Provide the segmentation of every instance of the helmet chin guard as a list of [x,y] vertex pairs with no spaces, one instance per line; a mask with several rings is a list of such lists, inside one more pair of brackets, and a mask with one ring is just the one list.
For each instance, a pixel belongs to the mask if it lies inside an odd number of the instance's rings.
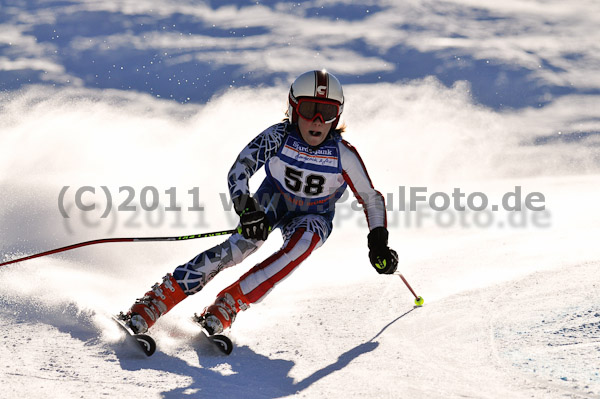
[[288,117],[291,123],[297,123],[298,119],[297,107],[298,103],[301,98],[313,98],[321,100],[327,100],[336,102],[339,106],[337,118],[333,121],[330,131],[336,128],[343,110],[344,100],[343,92],[341,84],[335,76],[325,70],[316,70],[302,73],[292,84],[289,91],[288,102]]

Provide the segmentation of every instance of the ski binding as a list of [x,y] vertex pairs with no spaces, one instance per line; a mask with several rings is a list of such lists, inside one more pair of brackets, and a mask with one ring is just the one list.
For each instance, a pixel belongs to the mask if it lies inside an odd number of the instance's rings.
[[134,339],[138,346],[144,353],[147,356],[151,356],[155,352],[156,348],[156,344],[153,338],[145,334],[136,334],[127,323],[127,317],[121,312],[117,315],[112,315],[113,320],[125,331],[130,339]]
[[210,342],[214,344],[217,349],[223,354],[228,355],[232,353],[233,349],[233,344],[230,338],[224,335],[220,334],[211,335],[207,330],[204,324],[204,318],[196,314],[195,313],[192,319],[196,324],[200,326],[204,335]]

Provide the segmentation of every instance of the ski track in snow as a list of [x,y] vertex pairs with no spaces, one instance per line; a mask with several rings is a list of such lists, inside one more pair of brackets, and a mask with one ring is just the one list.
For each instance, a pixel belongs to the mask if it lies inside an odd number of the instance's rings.
[[76,304],[51,306],[21,298],[4,298],[0,314],[3,331],[2,359],[8,359],[0,376],[4,397],[46,397],[59,391],[61,397],[210,397],[233,398],[243,394],[247,398],[303,397],[422,397],[467,397],[486,398],[509,397],[598,397],[600,390],[597,361],[600,351],[600,310],[597,303],[600,287],[590,276],[596,272],[599,263],[585,263],[534,274],[495,286],[461,293],[430,302],[420,309],[411,307],[411,297],[399,279],[392,276],[384,281],[379,278],[369,279],[365,284],[337,287],[327,291],[297,292],[292,305],[275,294],[239,317],[233,334],[237,346],[230,357],[219,356],[182,316],[165,316],[153,331],[160,348],[153,357],[147,358],[126,342],[119,329],[104,315],[78,309]]

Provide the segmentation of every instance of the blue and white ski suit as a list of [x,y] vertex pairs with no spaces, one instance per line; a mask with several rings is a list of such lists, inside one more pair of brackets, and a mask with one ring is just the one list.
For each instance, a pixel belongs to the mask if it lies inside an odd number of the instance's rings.
[[[349,186],[364,209],[370,230],[380,226],[387,227],[384,197],[374,189],[363,162],[355,149],[337,133],[330,133],[326,140],[316,148],[310,147],[302,138],[296,124],[285,121],[268,128],[251,141],[241,152],[229,172],[228,183],[231,198],[236,198],[243,194],[249,194],[249,180],[256,171],[265,166],[267,176],[253,197],[262,205],[272,226],[281,229],[284,239],[283,248],[254,267],[236,282],[250,303],[258,302],[279,282],[286,277],[314,250],[318,248],[326,241],[332,230],[332,222],[335,212],[335,204]],[[263,241],[246,239],[240,234],[234,234],[224,242],[198,255],[187,263],[176,268],[173,275],[186,294],[190,295],[199,291],[221,270],[239,263],[262,245]]]

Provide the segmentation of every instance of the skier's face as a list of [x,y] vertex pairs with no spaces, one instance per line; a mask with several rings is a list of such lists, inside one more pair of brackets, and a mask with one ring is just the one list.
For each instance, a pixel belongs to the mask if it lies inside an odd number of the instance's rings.
[[298,120],[298,127],[300,131],[302,137],[305,142],[311,146],[318,146],[324,142],[331,127],[331,123],[323,123],[320,118],[317,118],[312,121],[308,121],[300,117]]

